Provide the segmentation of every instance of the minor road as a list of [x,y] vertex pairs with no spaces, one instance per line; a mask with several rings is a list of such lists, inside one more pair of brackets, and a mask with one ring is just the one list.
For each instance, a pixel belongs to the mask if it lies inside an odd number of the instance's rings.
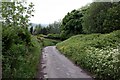
[[90,80],[90,79],[92,80],[92,78],[80,68],[78,67],[74,64],[67,58],[58,51],[55,46],[47,46],[49,47],[45,47],[43,50],[42,55],[42,60],[41,64],[42,63],[41,65],[43,69],[42,70],[43,74],[44,72],[44,77],[47,78],[82,78],[86,79],[85,78]]

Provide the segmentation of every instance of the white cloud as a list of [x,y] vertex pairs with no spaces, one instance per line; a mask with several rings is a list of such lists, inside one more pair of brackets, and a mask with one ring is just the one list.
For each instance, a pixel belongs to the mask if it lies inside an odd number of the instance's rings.
[[31,3],[32,1],[35,5],[35,11],[34,16],[35,17],[31,18],[31,22],[36,23],[48,24],[60,19],[62,19],[66,14],[74,9],[77,9],[87,4],[88,3],[92,2],[92,0],[31,0]]

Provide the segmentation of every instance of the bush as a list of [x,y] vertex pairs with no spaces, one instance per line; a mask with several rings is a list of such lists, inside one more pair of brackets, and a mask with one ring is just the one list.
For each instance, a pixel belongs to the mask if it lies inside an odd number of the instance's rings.
[[59,34],[48,34],[46,38],[55,39],[56,39],[60,40],[61,38]]
[[25,29],[24,29],[17,27],[4,27],[3,25],[3,30],[2,37],[3,47],[5,47],[5,49],[9,49],[13,43],[18,44],[22,44],[22,43],[26,44],[30,44],[31,40],[31,36],[27,30]]
[[61,39],[61,40],[65,40],[69,38],[74,35],[76,34],[69,33],[66,31],[62,31],[60,35]]
[[80,35],[74,36],[62,42],[57,44],[57,48],[66,56],[72,60],[78,65],[91,72],[94,76],[95,77],[101,80],[101,79],[103,80],[112,79],[119,80],[120,74],[120,43],[120,30],[116,31],[115,31],[109,34],[96,34],[84,35]]
[[27,29],[26,29],[19,27],[9,27],[3,26],[2,44],[2,68],[3,78],[34,78],[36,74],[36,71],[39,60],[40,54],[41,52],[40,51],[42,47],[41,47],[42,45],[38,43],[37,39],[36,38],[32,36],[31,38],[31,36]]

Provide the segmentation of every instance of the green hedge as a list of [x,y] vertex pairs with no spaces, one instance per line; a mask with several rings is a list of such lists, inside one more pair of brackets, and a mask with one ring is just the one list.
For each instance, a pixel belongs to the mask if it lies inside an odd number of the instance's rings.
[[59,39],[60,40],[61,39],[60,34],[48,34],[46,38],[55,39]]
[[31,36],[27,29],[26,29],[19,27],[9,27],[3,26],[2,39],[2,75],[3,73],[2,77],[5,78],[34,78],[36,75],[37,70],[37,66],[39,61],[41,50],[41,44],[39,44],[36,38],[36,37]]
[[59,41],[60,43],[60,40],[56,40],[47,38],[44,37],[46,36],[43,36],[37,35],[37,38],[39,42],[42,42],[42,45],[43,47],[56,45]]
[[72,60],[78,65],[89,71],[93,74],[93,76],[101,80],[102,79],[107,80],[109,79],[120,80],[120,30],[116,31],[115,31],[109,34],[96,34],[84,35],[80,35],[74,36],[62,42],[57,44],[57,48],[66,56]]

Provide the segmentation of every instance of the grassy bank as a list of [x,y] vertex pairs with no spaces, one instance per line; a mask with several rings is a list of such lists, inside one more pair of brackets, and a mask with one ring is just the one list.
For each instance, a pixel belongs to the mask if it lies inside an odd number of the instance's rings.
[[108,79],[112,79],[119,80],[120,74],[120,30],[116,31],[115,31],[109,34],[96,34],[84,35],[80,35],[74,36],[62,42],[57,44],[57,48],[66,56],[69,58],[75,63],[81,67],[88,70],[89,71],[94,75],[94,77],[101,79],[107,80]]

